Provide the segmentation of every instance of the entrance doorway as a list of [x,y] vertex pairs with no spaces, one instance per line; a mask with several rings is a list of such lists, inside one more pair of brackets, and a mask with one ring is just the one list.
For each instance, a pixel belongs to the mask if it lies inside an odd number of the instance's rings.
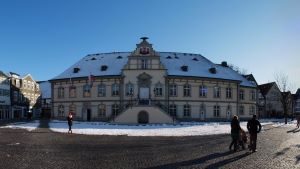
[[139,96],[140,100],[140,104],[147,105],[149,104],[149,88],[147,87],[140,87]]
[[138,123],[145,124],[149,123],[149,116],[147,112],[145,111],[141,111],[140,113],[139,111],[138,118]]
[[205,120],[205,115],[204,111],[201,111],[200,114],[200,118],[202,121]]
[[87,109],[87,121],[90,121],[91,119],[91,109]]

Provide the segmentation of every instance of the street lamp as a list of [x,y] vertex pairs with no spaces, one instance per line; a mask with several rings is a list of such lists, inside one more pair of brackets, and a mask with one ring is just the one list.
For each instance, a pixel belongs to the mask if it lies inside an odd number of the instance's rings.
[[133,88],[130,88],[130,89],[129,93],[131,98],[130,99],[130,106],[132,110],[133,102],[132,100],[133,96]]

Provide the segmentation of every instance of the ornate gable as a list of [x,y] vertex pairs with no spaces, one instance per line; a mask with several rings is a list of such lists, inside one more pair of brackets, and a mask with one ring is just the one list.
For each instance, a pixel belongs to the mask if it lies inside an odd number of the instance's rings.
[[158,56],[158,55],[154,50],[152,46],[152,44],[151,44],[147,41],[148,37],[141,37],[143,38],[139,38],[143,41],[136,45],[137,47],[133,53],[132,52],[131,56]]

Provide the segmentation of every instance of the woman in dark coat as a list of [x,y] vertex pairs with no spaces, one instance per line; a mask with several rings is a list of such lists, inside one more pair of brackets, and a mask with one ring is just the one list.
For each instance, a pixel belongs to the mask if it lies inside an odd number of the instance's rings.
[[73,113],[69,113],[68,117],[67,118],[69,129],[68,133],[72,133],[72,128],[71,130],[72,124],[72,119],[73,121],[72,114]]
[[240,128],[240,123],[238,119],[238,116],[235,115],[232,120],[231,123],[231,133],[232,141],[229,147],[230,151],[231,150],[233,145],[234,145],[234,151],[237,151],[239,138],[241,127]]

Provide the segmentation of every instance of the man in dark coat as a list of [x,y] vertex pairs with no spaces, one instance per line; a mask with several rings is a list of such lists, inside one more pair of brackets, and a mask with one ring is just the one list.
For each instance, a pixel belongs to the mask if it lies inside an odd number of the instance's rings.
[[253,115],[252,119],[248,121],[247,126],[248,132],[249,130],[250,138],[250,150],[252,150],[252,152],[256,152],[258,150],[256,150],[257,134],[258,133],[261,131],[261,126],[260,122],[256,119],[256,115]]
[[238,119],[238,116],[234,116],[231,122],[231,133],[232,141],[229,147],[230,151],[233,145],[234,145],[234,151],[237,151],[239,138],[241,127],[240,128],[240,123]]

